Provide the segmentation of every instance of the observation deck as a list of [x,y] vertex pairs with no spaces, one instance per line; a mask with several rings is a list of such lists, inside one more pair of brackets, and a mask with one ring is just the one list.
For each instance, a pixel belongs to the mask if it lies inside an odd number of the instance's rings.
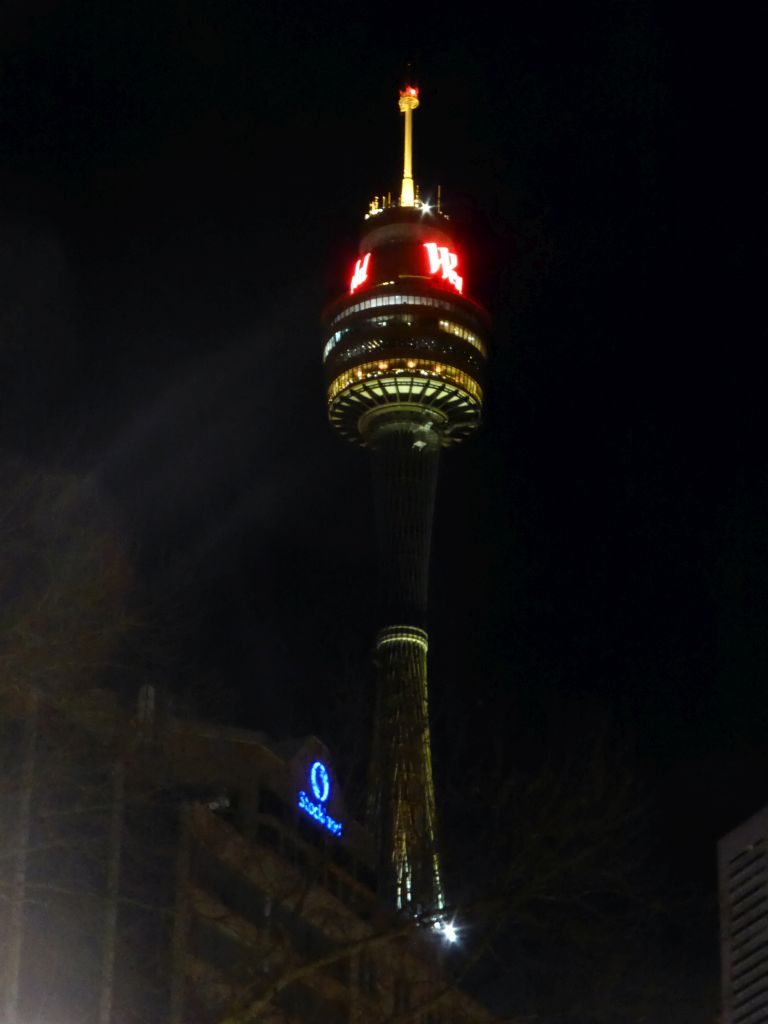
[[323,357],[326,374],[329,417],[334,427],[349,440],[366,446],[372,425],[389,413],[433,426],[443,446],[457,443],[477,429],[481,415],[487,351],[488,317],[481,305],[467,297],[461,257],[450,233],[448,219],[427,205],[379,207],[375,202],[370,208],[348,292],[326,309],[324,316],[327,331]]

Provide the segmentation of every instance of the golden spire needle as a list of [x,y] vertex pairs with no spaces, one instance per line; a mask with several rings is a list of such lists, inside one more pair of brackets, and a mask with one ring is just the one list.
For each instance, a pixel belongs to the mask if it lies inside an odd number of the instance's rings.
[[405,116],[404,153],[403,175],[400,199],[400,207],[415,207],[415,199],[412,166],[412,123],[413,111],[419,106],[418,89],[413,86],[406,86],[404,90],[400,90],[399,109]]

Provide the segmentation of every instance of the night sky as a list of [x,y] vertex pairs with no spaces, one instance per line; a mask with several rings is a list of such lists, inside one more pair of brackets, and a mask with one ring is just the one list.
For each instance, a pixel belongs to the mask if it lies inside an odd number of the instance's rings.
[[433,553],[430,669],[439,796],[448,833],[453,750],[480,762],[494,747],[512,763],[541,741],[548,707],[567,706],[574,734],[604,715],[630,754],[654,823],[657,863],[669,887],[688,890],[711,927],[689,958],[690,978],[716,985],[715,840],[768,800],[765,681],[768,668],[768,540],[763,427],[764,378],[751,362],[765,319],[748,315],[760,250],[756,153],[757,70],[750,27],[722,10],[707,23],[643,1],[513,5],[503,21],[467,8],[423,7],[404,18],[397,7],[255,3],[28,3],[5,6],[0,41],[0,446],[4,457],[32,469],[92,475],[138,566],[137,606],[163,641],[147,655],[147,671],[184,707],[281,736],[313,732],[328,739],[351,779],[364,763],[371,681],[366,659],[376,624],[372,509],[366,457],[331,434],[325,419],[320,310],[345,287],[368,199],[397,187],[402,125],[396,102],[406,60],[414,61],[423,104],[415,116],[415,176],[426,196],[441,182],[445,206],[467,231],[462,253],[467,286],[492,313],[494,351],[484,430],[443,462]]

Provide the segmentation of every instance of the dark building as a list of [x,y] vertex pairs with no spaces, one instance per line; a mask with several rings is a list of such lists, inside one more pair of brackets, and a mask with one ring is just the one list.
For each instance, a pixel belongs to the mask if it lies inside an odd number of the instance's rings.
[[419,102],[417,88],[408,85],[400,94],[400,109],[405,117],[405,153],[400,201],[374,199],[369,208],[348,292],[325,311],[327,333],[324,354],[330,422],[344,438],[370,449],[373,468],[380,561],[382,627],[374,641],[378,684],[370,772],[370,823],[376,837],[379,874],[383,892],[397,907],[436,912],[446,906],[440,872],[430,744],[427,677],[427,597],[432,519],[441,450],[461,442],[478,427],[482,406],[487,350],[488,316],[468,294],[461,258],[447,217],[438,206],[421,200],[412,180],[412,115]]
[[721,971],[723,1024],[763,1024],[768,1021],[768,806],[720,840],[718,850],[721,939]]
[[327,749],[313,737],[278,744],[259,733],[156,714],[152,689],[143,689],[138,716],[127,718],[110,695],[97,691],[65,711],[36,698],[31,708],[3,708],[3,751],[6,757],[0,853],[0,958],[4,1024],[49,1020],[61,1024],[208,1024],[250,1019],[278,1024],[345,1024],[397,1020],[399,1015],[431,1024],[486,1024],[492,1017],[457,988],[455,951],[436,933],[377,898],[373,838],[350,816]]

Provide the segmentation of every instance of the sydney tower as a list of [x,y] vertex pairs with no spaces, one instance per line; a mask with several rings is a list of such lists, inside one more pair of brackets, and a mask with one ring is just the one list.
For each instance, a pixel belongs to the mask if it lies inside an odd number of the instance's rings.
[[441,450],[461,442],[479,427],[487,356],[488,313],[468,295],[462,258],[444,212],[420,198],[412,173],[412,121],[420,100],[417,87],[405,86],[398,101],[405,122],[404,165],[399,200],[377,197],[370,205],[347,292],[326,310],[324,361],[330,422],[343,437],[371,451],[378,535],[382,625],[375,639],[377,693],[370,771],[369,813],[378,848],[380,876],[384,893],[398,908],[438,915],[445,905],[439,862],[428,712],[427,661],[427,597],[432,521]]

